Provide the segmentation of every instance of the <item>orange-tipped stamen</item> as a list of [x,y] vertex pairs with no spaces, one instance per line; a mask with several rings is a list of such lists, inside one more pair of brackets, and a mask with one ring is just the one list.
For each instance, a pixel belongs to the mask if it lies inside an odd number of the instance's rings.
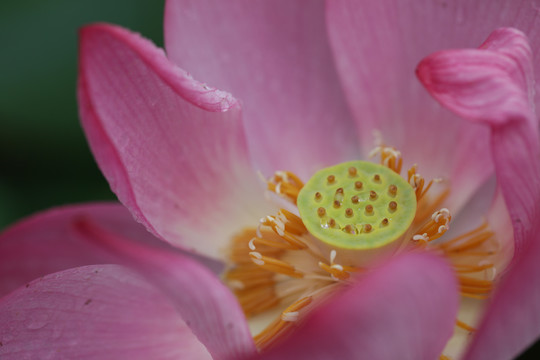
[[255,343],[259,349],[267,348],[270,344],[275,342],[279,338],[283,337],[288,329],[296,322],[299,316],[299,312],[312,303],[312,297],[308,296],[301,299],[295,302],[284,310],[279,318],[274,321],[273,323],[254,338]]
[[[260,225],[269,227],[286,242],[298,249],[306,248],[306,244],[296,235],[288,230],[296,231],[294,232],[298,233],[298,227],[292,226],[284,222],[284,218],[277,216],[268,216],[260,220]],[[259,227],[257,230],[257,236],[261,238],[260,234],[261,230]]]
[[295,249],[299,249],[299,247],[291,244],[292,243],[286,242],[280,241],[280,242],[267,239],[268,238],[260,237],[253,237],[249,244],[249,248],[252,250],[256,250],[258,245],[265,245],[272,248],[276,249],[291,250]]
[[235,292],[241,306],[246,316],[252,316],[263,312],[276,306],[280,303],[281,299],[277,296],[273,287],[263,286],[259,286],[245,290],[240,290]]
[[492,286],[492,282],[488,280],[482,280],[476,279],[469,277],[463,276],[459,276],[458,278],[461,285],[477,287],[484,288],[489,288]]
[[448,188],[440,193],[433,199],[423,196],[418,203],[417,212],[414,221],[415,225],[422,222],[429,216],[439,208],[440,208],[445,199],[449,196],[450,192]]
[[402,166],[402,159],[401,152],[392,147],[382,146],[378,146],[370,152],[369,157],[372,157],[379,153],[381,154],[380,164],[385,166],[389,168],[398,174],[402,173],[401,172]]
[[422,227],[418,231],[416,235],[414,235],[412,239],[415,241],[429,242],[437,239],[441,237],[449,228],[449,224],[451,220],[451,215],[448,209],[444,208],[434,212],[430,220]]
[[460,292],[467,295],[467,297],[474,297],[472,298],[481,297],[488,297],[493,288],[493,282],[488,280],[481,280],[461,275],[458,278],[460,286]]
[[485,295],[476,295],[468,293],[462,292],[458,293],[463,297],[468,298],[470,298],[478,300],[485,300],[489,298],[489,296]]
[[417,201],[420,201],[424,197],[435,181],[441,181],[439,180],[432,180],[428,182],[427,186],[424,187],[425,183],[425,180],[421,174],[417,173],[417,166],[415,163],[408,171],[408,181],[415,191],[417,197]]
[[461,328],[470,332],[475,332],[476,330],[476,329],[463,322],[459,320],[456,320],[456,325]]
[[305,275],[303,273],[296,270],[295,267],[283,261],[277,259],[262,255],[261,253],[252,251],[249,254],[252,260],[255,264],[268,271],[283,274],[292,277],[297,278],[301,278]]
[[319,267],[328,273],[336,280],[344,280],[349,279],[350,275],[347,271],[346,272],[342,266],[336,264],[332,265],[329,265],[325,263],[321,262],[318,263]]
[[473,237],[487,230],[488,226],[488,225],[487,221],[481,224],[481,225],[474,229],[452,239],[438,245],[442,248],[447,248],[458,243],[462,240],[466,239],[470,237]]
[[453,266],[456,272],[459,273],[471,273],[480,272],[484,270],[490,269],[494,267],[494,264],[488,263],[489,264],[481,265],[464,265],[454,264]]
[[489,231],[485,231],[479,234],[478,234],[473,237],[469,238],[466,242],[460,243],[462,244],[446,247],[445,250],[447,252],[463,252],[474,248],[479,246],[489,239],[495,234]]
[[274,175],[267,183],[267,189],[295,203],[299,192],[302,188],[304,184],[294,173],[286,171],[277,171]]

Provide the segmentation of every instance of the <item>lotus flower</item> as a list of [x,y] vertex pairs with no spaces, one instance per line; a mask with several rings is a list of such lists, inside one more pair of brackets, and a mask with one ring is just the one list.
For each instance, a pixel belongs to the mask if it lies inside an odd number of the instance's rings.
[[[110,24],[85,26],[80,32],[80,69],[78,93],[82,123],[97,163],[125,208],[111,203],[60,208],[26,219],[1,235],[0,355],[4,358],[257,359],[307,358],[374,359],[506,359],[515,356],[540,334],[540,287],[533,279],[540,277],[538,203],[540,196],[539,142],[535,106],[533,55],[539,50],[536,4],[511,1],[378,1],[277,1],[167,1],[165,15],[165,53],[140,36]],[[244,313],[263,323],[262,315],[277,310],[281,315],[253,339]],[[380,135],[375,151],[382,164],[365,162],[374,144],[373,131]],[[226,269],[206,258],[188,255],[177,248],[225,262]],[[376,220],[345,225],[354,216]],[[410,169],[405,179],[399,176],[402,167]],[[262,288],[245,279],[251,274]],[[225,284],[214,274],[224,272]],[[348,197],[352,186],[358,195]],[[267,183],[261,188],[260,173]]]

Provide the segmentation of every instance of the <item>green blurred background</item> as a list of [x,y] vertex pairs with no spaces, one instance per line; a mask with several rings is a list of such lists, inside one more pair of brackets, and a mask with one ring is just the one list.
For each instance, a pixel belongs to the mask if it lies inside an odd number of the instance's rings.
[[[17,0],[1,0],[0,5],[0,43],[2,47],[0,61],[0,201],[0,229],[29,214],[58,205],[90,201],[115,199],[92,158],[79,124],[75,94],[77,71],[77,30],[85,24],[96,22],[111,22],[139,32],[159,46],[163,44],[162,25],[163,1],[121,0],[112,1],[98,0]],[[540,344],[521,355],[520,359],[538,359]]]
[[0,228],[28,214],[54,206],[78,202],[115,199],[91,156],[79,123],[75,93],[77,72],[77,31],[82,25],[94,22],[109,22],[121,25],[141,33],[162,47],[163,1],[118,0],[114,1],[96,0],[71,1],[67,0],[1,0],[0,5],[0,43],[2,47],[0,59],[0,167]]

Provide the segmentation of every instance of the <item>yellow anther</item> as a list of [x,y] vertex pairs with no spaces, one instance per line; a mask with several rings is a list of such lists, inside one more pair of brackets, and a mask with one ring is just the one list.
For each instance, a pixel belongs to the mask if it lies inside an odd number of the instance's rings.
[[393,147],[383,146],[378,146],[370,152],[369,156],[372,157],[380,153],[381,157],[380,161],[381,165],[382,165],[392,170],[398,174],[400,174],[402,166],[402,157],[400,152]]

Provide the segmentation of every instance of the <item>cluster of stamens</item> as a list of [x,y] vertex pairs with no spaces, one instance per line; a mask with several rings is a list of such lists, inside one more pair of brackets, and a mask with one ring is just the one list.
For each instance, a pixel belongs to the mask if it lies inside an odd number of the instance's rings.
[[300,178],[293,173],[288,171],[279,171],[274,174],[274,176],[267,181],[267,189],[295,203],[299,192],[304,185]]
[[441,237],[449,228],[449,224],[451,220],[451,215],[448,209],[444,208],[439,210],[432,214],[431,220],[426,223],[423,227],[419,229],[418,234],[414,235],[412,239],[413,241],[427,242],[435,240]]
[[[448,191],[443,191],[437,196],[426,196],[434,181],[426,182],[414,166],[408,170],[406,180],[400,176],[402,164],[401,153],[391,147],[378,146],[371,155],[381,154],[380,165],[359,161],[346,163],[321,170],[305,184],[291,172],[277,172],[268,182],[268,189],[297,206],[300,215],[281,208],[276,215],[263,217],[256,228],[248,229],[234,239],[230,258],[235,265],[224,276],[238,298],[247,316],[253,316],[283,304],[289,304],[277,319],[254,338],[259,349],[264,349],[290,330],[292,325],[321,298],[343,284],[351,281],[352,275],[368,271],[357,264],[343,264],[336,261],[338,254],[368,249],[373,250],[399,239],[407,244],[400,249],[424,248],[439,252],[452,262],[460,284],[460,295],[475,299],[485,299],[491,290],[495,271],[492,261],[462,262],[458,260],[490,256],[494,254],[493,235],[485,224],[470,232],[446,242],[434,242],[447,232],[452,216],[448,209],[438,207],[448,195]],[[472,327],[458,320],[455,325],[468,331],[475,331]],[[327,252],[321,250],[319,242],[325,243],[331,250]],[[486,278],[486,271],[491,271],[491,278]]]
[[370,158],[380,153],[381,157],[380,163],[386,167],[392,170],[398,174],[402,173],[401,172],[403,161],[401,156],[401,152],[400,152],[394,148],[381,145],[379,145],[372,150],[369,155]]

